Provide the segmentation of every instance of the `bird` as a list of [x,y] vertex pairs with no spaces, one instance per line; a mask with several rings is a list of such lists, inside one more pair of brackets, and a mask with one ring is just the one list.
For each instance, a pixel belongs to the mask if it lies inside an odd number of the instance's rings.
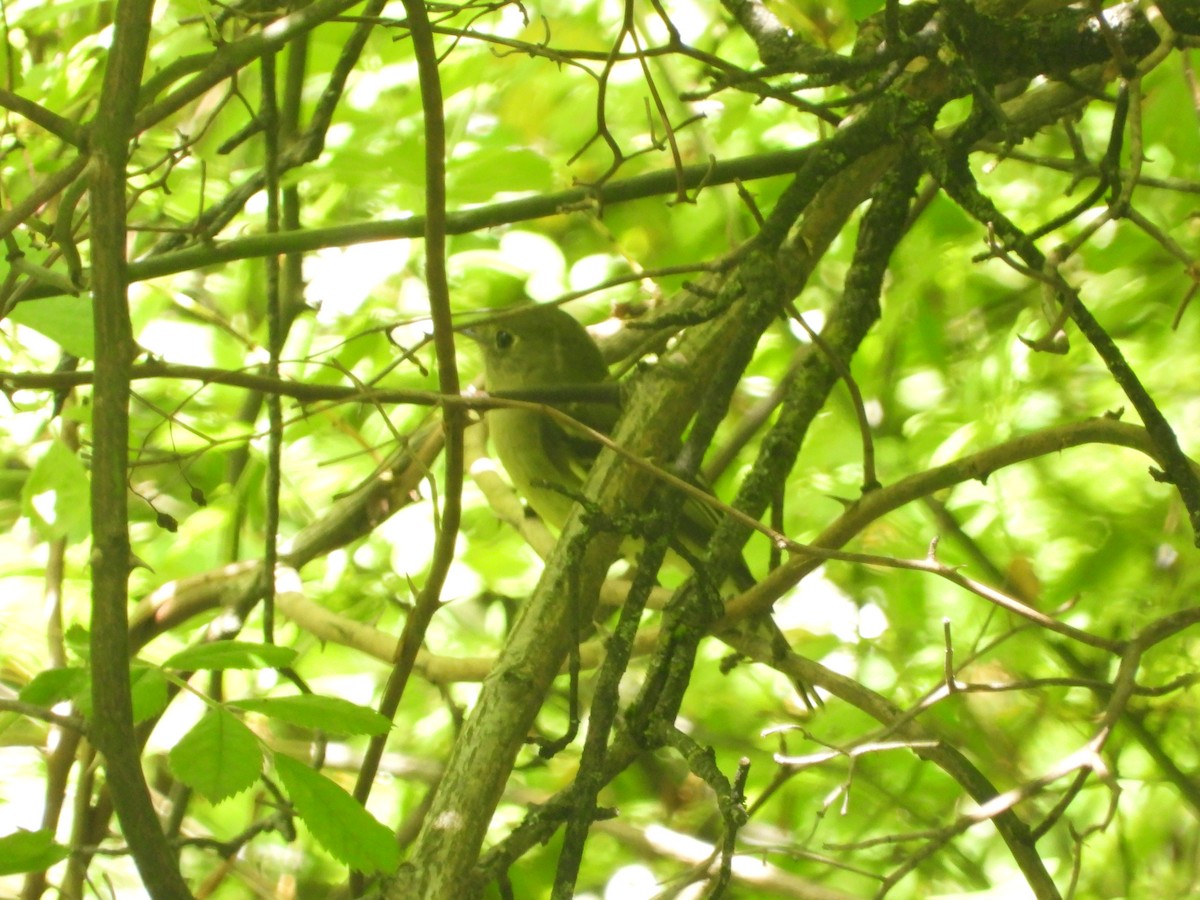
[[[611,434],[620,415],[619,391],[600,350],[583,325],[557,305],[525,305],[458,329],[481,346],[486,392],[510,398],[546,401],[557,391],[562,397],[548,403],[597,432]],[[517,490],[540,517],[555,529],[562,529],[602,444],[530,406],[492,408],[485,414],[494,450]],[[701,557],[720,520],[720,514],[711,506],[689,496],[683,503],[668,563],[690,572],[690,561]],[[791,651],[786,638],[767,614],[760,621],[776,655]],[[741,592],[757,583],[744,560],[739,558],[728,579]],[[806,683],[795,681],[797,691],[811,710],[815,696]],[[585,395],[584,388],[596,388],[597,400]]]

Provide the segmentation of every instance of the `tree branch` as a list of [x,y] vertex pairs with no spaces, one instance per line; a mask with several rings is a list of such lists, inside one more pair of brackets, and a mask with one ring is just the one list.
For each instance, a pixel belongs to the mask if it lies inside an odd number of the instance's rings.
[[125,249],[126,225],[126,169],[136,93],[148,45],[153,0],[118,0],[111,53],[107,62],[99,109],[91,130],[94,160],[91,176],[91,207],[97,227],[92,242],[96,360],[92,480],[92,617],[91,650],[94,743],[104,756],[109,789],[131,851],[148,891],[156,898],[191,897],[157,819],[140,765],[139,745],[134,734],[130,679],[127,608],[130,561],[126,500],[127,484],[129,369],[134,351],[128,307]]

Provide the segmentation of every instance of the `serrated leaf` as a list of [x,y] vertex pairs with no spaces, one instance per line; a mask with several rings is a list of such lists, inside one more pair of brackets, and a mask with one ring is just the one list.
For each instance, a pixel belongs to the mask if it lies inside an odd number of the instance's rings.
[[299,726],[317,729],[334,734],[359,734],[378,735],[386,733],[391,723],[376,711],[340,698],[315,695],[300,695],[288,697],[241,700],[230,705],[259,713]]
[[48,707],[63,701],[74,699],[85,690],[89,682],[87,671],[77,666],[44,670],[36,674],[20,691],[19,698],[24,702],[40,706]]
[[[83,716],[88,719],[92,716],[91,675],[88,669],[67,667],[46,670],[37,674],[21,692],[20,696],[23,701],[41,706],[50,706],[68,700],[74,702]],[[143,722],[158,714],[166,707],[168,699],[168,688],[166,680],[160,669],[138,665],[131,672],[131,697],[135,722]]]
[[347,792],[327,777],[282,754],[275,754],[275,768],[299,816],[312,834],[332,856],[352,868],[367,874],[376,873],[393,874],[399,866],[400,854],[393,833],[373,817]]
[[54,440],[33,467],[22,489],[22,510],[47,538],[63,538],[76,543],[85,539],[90,532],[90,484],[88,475],[77,454],[59,440]]
[[211,711],[184,736],[168,755],[168,765],[175,777],[215,804],[242,791],[254,783],[261,771],[262,753],[259,743],[253,732],[225,709]]
[[189,670],[204,669],[218,670],[225,669],[255,669],[284,667],[290,665],[298,655],[294,649],[271,644],[231,641],[221,641],[188,648],[172,656],[163,664],[164,668]]
[[58,344],[69,353],[77,357],[91,359],[95,357],[94,339],[92,323],[92,304],[89,298],[64,295],[30,301],[18,304],[7,317],[13,321],[37,331]]
[[158,668],[138,667],[131,672],[131,688],[134,722],[139,723],[145,721],[159,714],[165,709],[168,702],[168,683],[162,671]]
[[69,849],[55,842],[53,831],[45,830],[34,831],[20,830],[0,838],[0,876],[19,873],[44,870],[66,858],[69,854]]

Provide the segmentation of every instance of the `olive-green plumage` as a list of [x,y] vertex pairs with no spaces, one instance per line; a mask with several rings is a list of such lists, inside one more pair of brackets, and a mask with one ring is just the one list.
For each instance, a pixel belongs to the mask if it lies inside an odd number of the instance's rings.
[[[480,344],[484,355],[485,385],[488,392],[566,388],[609,381],[611,377],[597,345],[577,321],[558,307],[530,307],[464,330]],[[561,528],[599,450],[599,444],[569,430],[546,415],[527,409],[494,409],[486,415],[494,448],[518,491],[546,522]],[[610,433],[620,412],[616,404],[572,401],[555,405],[582,423],[602,433]],[[545,486],[548,482],[561,487],[561,491]]]
[[[612,380],[598,347],[581,324],[556,306],[526,307],[488,323],[465,329],[483,347],[487,391],[530,391],[588,386]],[[544,520],[561,529],[601,446],[596,442],[568,430],[548,416],[529,409],[495,409],[486,414],[494,449],[517,489]],[[702,551],[719,521],[716,511],[697,500],[685,500],[677,530],[677,547],[694,554]],[[616,404],[572,401],[553,404],[587,426],[606,434],[611,432],[621,411]],[[732,578],[743,589],[753,582],[749,572],[742,565]],[[687,567],[674,553],[669,559],[678,567]]]
[[[602,384],[612,379],[600,351],[584,327],[559,307],[529,306],[510,312],[482,324],[467,326],[461,330],[479,343],[483,352],[486,388],[490,393],[553,391]],[[496,408],[486,414],[494,449],[517,489],[544,520],[561,529],[599,451],[599,443],[565,428],[557,421],[533,408]],[[692,497],[683,501],[673,553],[667,558],[677,566],[688,567],[680,552],[693,558],[705,548],[720,519],[715,510]],[[611,432],[621,411],[616,403],[571,400],[552,404],[601,434]],[[789,652],[787,641],[768,615],[762,622],[777,654]],[[747,589],[755,580],[741,560],[729,579],[740,589]],[[812,705],[808,688],[798,680],[795,685],[806,703]]]

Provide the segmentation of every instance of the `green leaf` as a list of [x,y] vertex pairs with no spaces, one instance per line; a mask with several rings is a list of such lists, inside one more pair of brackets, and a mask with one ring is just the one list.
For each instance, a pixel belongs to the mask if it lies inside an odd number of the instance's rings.
[[66,858],[70,852],[68,848],[55,842],[53,832],[49,830],[30,831],[20,830],[0,838],[0,876],[18,873],[44,870]]
[[85,662],[90,661],[91,655],[90,630],[78,623],[74,623],[67,628],[64,637],[64,642],[69,652]]
[[[38,674],[21,693],[22,700],[46,707],[65,700],[73,701],[86,718],[92,718],[91,672],[83,668],[64,668],[47,670]],[[168,685],[164,675],[159,668],[137,665],[131,672],[131,697],[134,721],[143,722],[162,712],[166,707],[168,700]]]
[[71,355],[89,359],[95,358],[94,339],[92,325],[92,303],[88,298],[64,295],[20,303],[9,315],[10,320],[37,331],[57,343]]
[[847,7],[848,12],[852,19],[859,21],[882,9],[884,5],[883,0],[848,0]]
[[[540,154],[525,148],[504,148],[487,152],[481,152],[458,161],[449,175],[451,182],[449,189],[459,202],[485,202],[495,197],[499,189],[508,192],[530,192],[549,189],[552,181],[552,172],[548,160]],[[497,171],[504,171],[503,181],[497,179]]]
[[40,706],[48,707],[63,701],[75,699],[86,690],[89,680],[88,673],[85,669],[76,667],[64,667],[44,670],[38,673],[21,689],[19,697],[24,702]]
[[210,712],[180,740],[168,755],[168,765],[175,777],[215,804],[242,791],[254,783],[261,771],[262,753],[259,743],[253,732],[225,709],[217,709]]
[[168,700],[168,683],[162,671],[155,667],[146,667],[138,666],[131,673],[131,687],[134,722],[139,723],[145,721],[161,713],[166,707]]
[[79,457],[60,440],[54,440],[34,466],[22,489],[22,510],[48,539],[66,538],[70,542],[81,542],[90,534],[91,522],[89,477]]
[[400,862],[400,854],[392,832],[370,815],[349,793],[325,776],[282,754],[275,754],[275,766],[299,817],[303,820],[312,834],[332,856],[354,869],[367,874],[378,872],[390,874],[395,872]]
[[296,725],[317,729],[334,734],[361,734],[378,735],[386,733],[391,723],[376,711],[340,698],[314,695],[299,695],[289,697],[243,700],[230,704],[238,708],[256,712]]
[[188,648],[172,656],[163,664],[164,668],[191,670],[202,669],[255,669],[284,667],[289,665],[296,659],[296,650],[271,644],[231,641],[221,641]]

